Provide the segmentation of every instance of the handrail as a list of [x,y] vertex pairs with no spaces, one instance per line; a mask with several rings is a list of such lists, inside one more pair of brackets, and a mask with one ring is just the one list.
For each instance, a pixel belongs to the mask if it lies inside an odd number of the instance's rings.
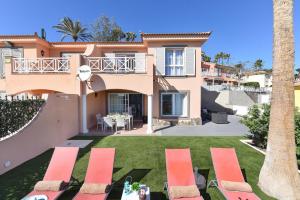
[[55,57],[48,57],[46,58],[14,58],[13,61],[13,68],[12,72],[15,73],[69,73],[70,71],[70,62],[69,58]]
[[86,60],[87,65],[91,67],[91,71],[94,73],[146,73],[145,56],[142,57],[87,57]]

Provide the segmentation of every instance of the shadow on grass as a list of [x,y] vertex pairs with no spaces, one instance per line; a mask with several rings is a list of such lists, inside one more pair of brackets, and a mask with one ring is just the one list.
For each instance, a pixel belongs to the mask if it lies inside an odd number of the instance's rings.
[[[53,153],[54,149],[52,148],[30,160],[25,162],[19,166],[15,168],[0,176],[0,199],[7,199],[14,200],[14,199],[18,200],[22,198],[32,191],[33,188],[37,181],[39,181],[43,179],[45,173]],[[105,137],[95,137],[93,138],[85,137],[79,139],[90,139],[94,140],[86,148],[80,149],[77,159],[78,161],[82,157],[89,153],[91,148],[101,140]],[[78,140],[78,137],[73,138]]]
[[113,187],[113,188],[109,196],[108,195],[108,200],[121,199],[123,188],[125,180],[128,176],[132,177],[132,182],[139,182],[152,170],[150,169],[133,169],[130,171],[118,180],[115,181]]
[[243,176],[246,182],[248,182],[246,172],[247,171],[243,168],[244,169],[241,169]]
[[206,187],[204,189],[200,190],[201,196],[206,200],[211,200],[211,198],[208,192],[207,193],[207,188],[209,173],[210,169],[199,169],[198,172],[199,173],[203,176],[204,176],[204,177],[206,181]]

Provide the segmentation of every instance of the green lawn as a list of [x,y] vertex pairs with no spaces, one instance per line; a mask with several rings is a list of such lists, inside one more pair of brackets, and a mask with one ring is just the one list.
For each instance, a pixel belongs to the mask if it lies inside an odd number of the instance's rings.
[[[258,181],[258,175],[263,162],[264,156],[239,141],[240,137],[115,137],[114,136],[101,138],[97,137],[75,137],[75,139],[94,139],[93,143],[85,149],[81,149],[78,158],[73,174],[74,177],[82,181],[84,178],[89,157],[90,147],[115,147],[116,151],[115,168],[113,177],[116,182],[116,186],[109,199],[120,199],[120,194],[124,179],[128,175],[132,175],[134,179],[150,186],[151,190],[151,200],[162,200],[167,199],[163,190],[163,184],[166,180],[164,148],[190,148],[191,150],[193,165],[200,168],[200,172],[210,180],[214,178],[214,173],[209,148],[212,147],[235,147],[237,152],[240,164],[246,179],[252,186],[256,194],[263,200],[272,199],[264,194],[256,185]],[[36,181],[41,180],[44,174],[53,151],[52,149],[27,162],[5,174],[0,177],[0,199],[19,199],[31,191]],[[211,188],[206,191],[201,191],[206,200],[224,199],[217,189]],[[79,189],[77,186],[65,193],[60,199],[71,199]]]

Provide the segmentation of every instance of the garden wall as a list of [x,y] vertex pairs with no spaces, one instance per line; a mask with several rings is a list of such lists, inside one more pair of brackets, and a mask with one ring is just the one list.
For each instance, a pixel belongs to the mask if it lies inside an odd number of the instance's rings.
[[28,160],[33,158],[47,150],[63,143],[67,139],[78,134],[79,130],[79,117],[78,108],[79,98],[77,95],[55,94],[49,94],[47,102],[45,103],[38,115],[28,126],[21,130],[15,135],[0,142],[0,175],[21,164]]

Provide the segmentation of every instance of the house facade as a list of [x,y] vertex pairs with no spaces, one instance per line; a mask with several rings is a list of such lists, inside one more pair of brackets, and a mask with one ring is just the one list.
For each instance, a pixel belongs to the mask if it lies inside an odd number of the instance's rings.
[[216,63],[206,62],[202,62],[201,74],[202,74],[204,80],[204,84],[209,86],[212,85],[220,85],[224,84],[234,86],[234,85],[238,85],[238,78],[237,73],[235,68],[228,66],[226,66],[220,65]]
[[271,72],[262,71],[258,71],[256,72],[251,72],[245,73],[243,77],[242,78],[242,82],[245,83],[251,82],[255,82],[259,83],[261,89],[262,88],[268,88],[272,87],[272,77]]
[[[202,33],[141,34],[141,42],[50,42],[40,38],[37,34],[31,35],[0,35],[0,92],[12,95],[23,93],[38,96],[45,94],[63,94],[78,95],[78,121],[82,133],[86,133],[96,124],[95,115],[99,113],[104,116],[110,113],[120,113],[131,112],[135,120],[144,121],[147,125],[147,133],[153,133],[153,125],[173,122],[181,124],[201,124],[201,86],[203,79],[201,72],[201,47],[209,38],[211,32],[200,32]],[[78,68],[84,65],[88,66],[92,74],[87,81],[80,81],[78,77]]]

